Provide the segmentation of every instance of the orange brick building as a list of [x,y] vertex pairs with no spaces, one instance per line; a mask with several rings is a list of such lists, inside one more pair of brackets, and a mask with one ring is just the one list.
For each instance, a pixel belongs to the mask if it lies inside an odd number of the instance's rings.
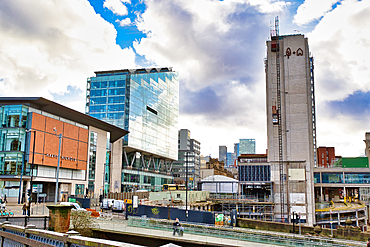
[[317,149],[317,167],[331,167],[332,163],[333,165],[335,161],[335,148],[333,147],[320,147],[318,148]]
[[103,193],[119,191],[113,186],[120,183],[120,178],[115,171],[122,171],[122,148],[118,148],[122,143],[121,137],[127,134],[125,130],[43,98],[0,98],[0,197],[6,195],[8,202],[21,202],[29,199],[26,191],[33,187],[33,200],[36,200],[36,194],[48,201],[54,201],[59,151],[60,147],[60,159],[58,178],[58,200],[66,199],[69,195],[80,196],[90,195],[95,197]]

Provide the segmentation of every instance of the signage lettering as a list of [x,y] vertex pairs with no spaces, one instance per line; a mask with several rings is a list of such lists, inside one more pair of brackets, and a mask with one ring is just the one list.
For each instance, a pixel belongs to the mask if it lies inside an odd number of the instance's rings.
[[[77,159],[72,157],[62,156],[61,155],[61,159],[64,160],[73,161],[77,161]],[[54,158],[58,158],[58,155],[52,154],[45,154],[46,157]]]

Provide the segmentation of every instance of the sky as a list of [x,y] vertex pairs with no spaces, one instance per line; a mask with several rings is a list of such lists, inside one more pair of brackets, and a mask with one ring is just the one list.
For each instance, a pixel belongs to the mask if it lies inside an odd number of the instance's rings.
[[267,146],[264,60],[266,56],[266,45],[276,15],[280,20],[280,35],[302,33],[308,38],[309,48],[315,62],[315,78],[317,137],[317,146],[335,147],[337,156],[354,157],[364,155],[364,145],[365,132],[370,131],[370,67],[370,1],[341,0],[307,0],[301,1],[263,0],[64,0],[1,0],[0,8],[0,96],[40,96],[57,102],[84,113],[87,77],[94,76],[94,71],[149,67],[171,67],[180,74],[180,104],[179,129],[190,129],[192,138],[201,142],[201,154],[218,158],[218,145],[226,145],[229,152],[233,152],[233,144],[244,138],[256,138],[256,153],[265,153]]

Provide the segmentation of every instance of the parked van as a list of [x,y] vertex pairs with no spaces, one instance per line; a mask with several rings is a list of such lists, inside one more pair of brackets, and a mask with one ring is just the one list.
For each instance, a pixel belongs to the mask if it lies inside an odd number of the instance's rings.
[[123,212],[125,208],[125,202],[122,200],[114,200],[113,204],[112,211]]
[[112,209],[113,204],[114,200],[115,199],[103,199],[101,206],[101,208],[106,209]]

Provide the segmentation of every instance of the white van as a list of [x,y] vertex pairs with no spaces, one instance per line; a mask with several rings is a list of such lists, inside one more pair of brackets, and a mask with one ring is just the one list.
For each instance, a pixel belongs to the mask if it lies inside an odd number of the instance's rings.
[[113,204],[114,200],[115,199],[103,199],[102,203],[101,204],[101,208],[106,209],[112,209]]
[[71,202],[61,202],[60,205],[65,205],[74,207],[72,209],[72,210],[77,211],[87,211],[86,209],[79,207],[81,206],[77,203]]
[[123,200],[114,200],[113,204],[112,211],[123,212],[125,208],[125,204]]

